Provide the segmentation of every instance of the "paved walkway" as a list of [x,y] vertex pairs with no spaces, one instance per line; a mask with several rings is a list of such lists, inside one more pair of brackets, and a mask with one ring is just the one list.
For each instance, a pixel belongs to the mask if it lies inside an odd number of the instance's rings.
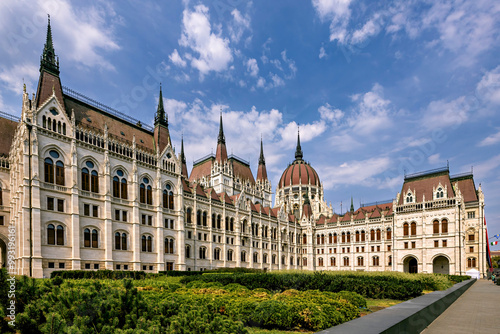
[[433,322],[420,334],[433,334],[452,333],[456,334],[467,333],[484,333],[491,334],[500,333],[500,286],[495,285],[490,281],[482,279],[477,281],[461,296]]

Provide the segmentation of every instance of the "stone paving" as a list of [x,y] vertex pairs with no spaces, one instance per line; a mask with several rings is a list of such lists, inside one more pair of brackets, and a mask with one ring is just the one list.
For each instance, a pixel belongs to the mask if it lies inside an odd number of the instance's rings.
[[500,333],[500,286],[494,285],[492,281],[481,279],[475,283],[420,334],[433,334],[452,333],[456,334],[467,333],[484,333],[491,334]]

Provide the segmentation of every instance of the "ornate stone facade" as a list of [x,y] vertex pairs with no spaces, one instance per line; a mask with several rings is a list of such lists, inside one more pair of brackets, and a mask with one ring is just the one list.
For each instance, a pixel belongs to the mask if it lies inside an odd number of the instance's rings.
[[24,89],[21,120],[0,116],[0,200],[0,246],[2,250],[2,264],[5,265],[9,224],[16,227],[15,260],[18,273],[47,278],[53,270],[78,269],[144,270],[150,272],[166,270],[203,270],[221,267],[240,267],[265,269],[346,270],[461,273],[474,268],[486,274],[484,198],[480,185],[476,190],[472,174],[450,176],[448,168],[406,176],[401,191],[394,201],[363,206],[338,215],[324,201],[324,191],[317,172],[304,160],[299,137],[294,162],[285,169],[276,191],[276,205],[272,207],[272,187],[267,175],[262,141],[256,180],[247,161],[227,155],[221,115],[217,152],[195,162],[190,175],[187,170],[183,144],[179,156],[173,150],[161,93],[155,117],[155,126],[151,128],[91,100],[61,85],[58,61],[54,51],[49,23],[37,91],[31,98]]

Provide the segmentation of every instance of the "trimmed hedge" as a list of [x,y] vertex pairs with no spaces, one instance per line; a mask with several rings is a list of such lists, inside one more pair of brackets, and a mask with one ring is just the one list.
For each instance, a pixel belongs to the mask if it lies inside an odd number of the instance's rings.
[[317,272],[313,274],[303,273],[270,273],[248,274],[213,274],[213,273],[196,276],[185,277],[181,279],[181,283],[188,283],[192,281],[200,280],[204,282],[219,282],[224,285],[235,283],[241,284],[249,289],[263,288],[272,291],[284,291],[290,289],[295,289],[300,291],[313,290],[336,292],[345,291],[351,291],[368,298],[382,299],[387,298],[392,299],[405,300],[416,297],[421,295],[425,285],[419,281],[396,276],[382,275],[361,275],[357,274],[347,275],[335,275]]
[[51,278],[59,277],[65,279],[123,279],[128,278],[137,280],[138,279],[145,279],[147,274],[143,271],[123,271],[101,270],[94,271],[86,270],[65,270],[63,271],[53,271],[51,274]]

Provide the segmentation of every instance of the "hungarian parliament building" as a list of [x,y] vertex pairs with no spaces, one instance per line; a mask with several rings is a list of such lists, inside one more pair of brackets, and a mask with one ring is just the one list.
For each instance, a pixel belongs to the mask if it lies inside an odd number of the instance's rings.
[[474,271],[483,276],[487,273],[486,228],[484,218],[484,197],[480,184],[477,188],[472,173],[451,176],[448,167],[405,176],[400,191],[393,200],[354,207],[342,214],[335,213],[324,198],[324,189],[318,173],[304,158],[298,135],[294,161],[286,166],[276,187],[274,202],[271,182],[268,178],[262,139],[256,177],[247,161],[227,153],[221,112],[216,152],[194,162],[192,170],[188,172],[183,142],[179,155],[173,149],[161,90],[153,128],[75,92],[61,84],[58,58],[55,54],[49,21],[46,41],[40,61],[40,74],[36,92],[30,96],[24,87],[21,118],[1,113],[0,120],[0,242],[2,266],[19,274],[42,278],[57,270],[141,270],[153,273],[168,270],[193,271],[237,267],[267,270],[378,271],[459,274]]

